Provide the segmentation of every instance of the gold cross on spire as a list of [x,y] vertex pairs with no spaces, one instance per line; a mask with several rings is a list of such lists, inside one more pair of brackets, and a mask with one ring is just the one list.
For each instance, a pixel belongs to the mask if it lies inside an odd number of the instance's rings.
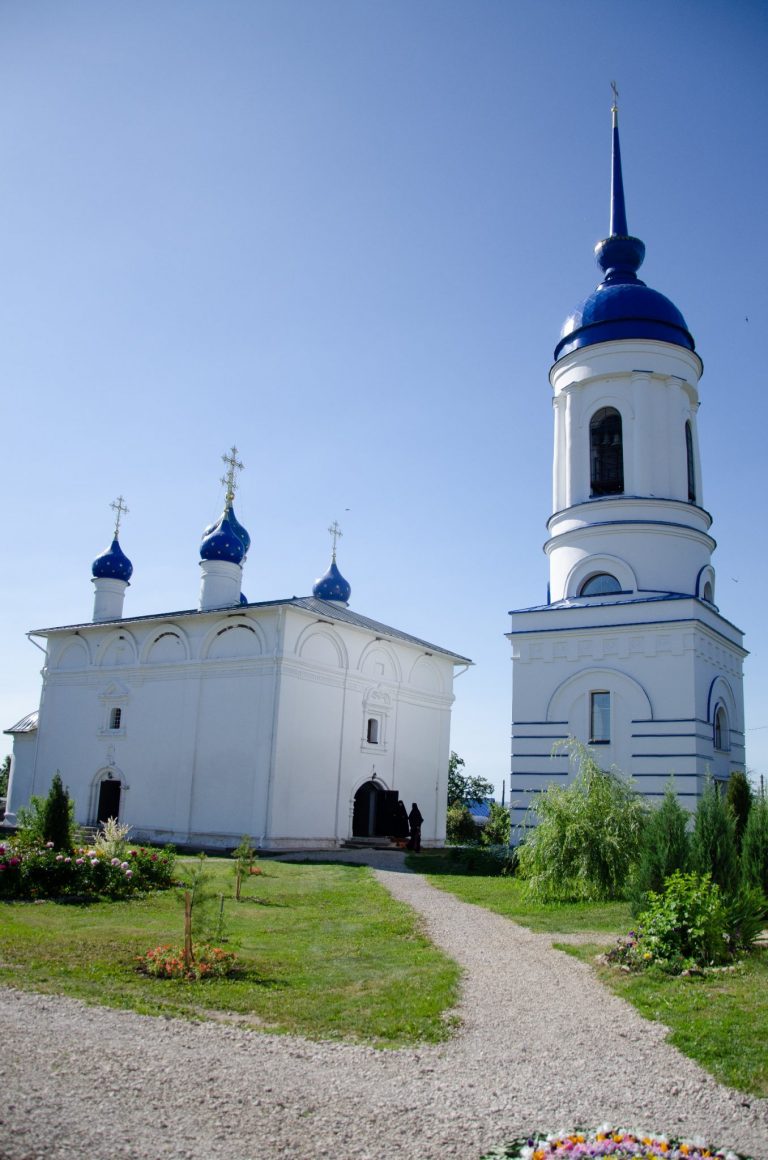
[[228,467],[226,475],[219,480],[226,487],[226,493],[225,502],[229,504],[233,502],[235,492],[237,488],[235,473],[244,469],[244,464],[237,459],[238,449],[233,445],[230,450],[229,455],[222,455],[222,460]]
[[124,499],[121,494],[117,499],[117,500],[111,503],[110,507],[114,510],[116,514],[114,534],[114,539],[118,538],[120,524],[122,515],[127,514],[129,510],[125,504]]
[[342,537],[343,534],[336,520],[334,520],[333,524],[329,526],[328,530],[332,538],[332,550],[333,558],[335,561],[337,543],[338,539]]
[[613,108],[616,109],[618,105],[619,94],[616,82],[611,80],[611,87],[613,95]]

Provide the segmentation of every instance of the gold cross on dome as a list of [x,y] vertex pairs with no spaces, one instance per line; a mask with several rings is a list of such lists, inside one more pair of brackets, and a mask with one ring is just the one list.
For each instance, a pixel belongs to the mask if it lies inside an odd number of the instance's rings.
[[333,557],[335,560],[337,543],[338,539],[342,537],[343,534],[336,520],[334,520],[333,524],[329,526],[328,530],[332,538],[332,549]]
[[228,467],[226,475],[219,480],[226,487],[226,502],[232,503],[237,486],[235,472],[244,470],[244,464],[237,459],[238,449],[233,445],[230,450],[229,455],[222,455],[222,460]]
[[109,505],[116,513],[114,535],[114,539],[118,538],[120,524],[122,515],[127,514],[129,510],[125,504],[124,499],[121,494],[117,499]]

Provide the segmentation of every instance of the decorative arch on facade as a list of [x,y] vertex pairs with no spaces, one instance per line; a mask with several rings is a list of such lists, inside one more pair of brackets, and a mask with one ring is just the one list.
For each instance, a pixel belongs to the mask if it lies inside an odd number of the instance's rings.
[[87,642],[84,638],[78,637],[72,639],[65,639],[58,647],[54,654],[52,667],[64,671],[74,671],[89,667],[91,663],[91,657]]
[[631,707],[632,718],[654,719],[652,700],[647,691],[638,681],[619,670],[606,667],[595,666],[580,671],[568,677],[554,690],[547,707],[546,720],[556,722],[569,721],[572,707],[577,698],[597,690],[603,690],[621,695]]
[[592,496],[622,494],[624,490],[623,422],[620,410],[613,406],[603,406],[593,412],[589,422],[590,454],[590,490]]
[[567,576],[565,586],[565,598],[574,598],[580,594],[584,584],[592,577],[601,574],[607,574],[615,577],[623,592],[637,592],[637,581],[634,571],[624,560],[609,554],[587,556],[576,563]]
[[187,634],[176,624],[169,622],[154,627],[142,646],[140,658],[141,663],[150,664],[168,664],[178,663],[189,660],[191,651]]
[[408,683],[418,689],[426,692],[440,694],[445,692],[442,674],[439,668],[431,658],[426,656],[421,656],[416,659],[410,671]]
[[136,641],[132,634],[126,629],[118,629],[111,633],[98,647],[95,660],[96,665],[100,667],[123,667],[127,665],[135,665],[138,657],[138,650]]
[[237,659],[264,655],[265,647],[264,633],[258,624],[246,618],[232,617],[215,622],[204,639],[201,650],[201,659],[206,660]]
[[362,652],[358,666],[358,670],[365,675],[377,679],[399,682],[403,681],[400,663],[394,651],[385,644],[379,641],[373,641]]
[[710,565],[703,566],[697,575],[695,593],[698,598],[714,605],[715,587],[715,569]]
[[102,785],[114,787],[109,796],[117,806],[117,814],[109,814],[119,820],[123,817],[127,786],[124,773],[118,766],[108,764],[100,768],[95,774],[91,781],[89,796],[89,824],[95,826],[99,824],[100,803],[106,804],[109,799],[106,792],[103,796]]
[[737,701],[729,681],[724,676],[717,676],[712,681],[708,692],[707,705],[707,721],[714,729],[717,706],[723,706],[728,717],[729,729],[741,730],[742,724],[737,715]]
[[348,656],[346,647],[341,637],[331,626],[312,624],[303,629],[296,642],[296,655],[308,662],[346,669],[348,665]]

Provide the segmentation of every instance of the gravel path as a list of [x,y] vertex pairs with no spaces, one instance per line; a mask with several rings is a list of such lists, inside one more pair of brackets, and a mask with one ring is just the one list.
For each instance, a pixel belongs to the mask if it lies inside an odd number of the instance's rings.
[[676,1134],[703,1135],[710,1141],[768,1160],[768,1103],[727,1090],[664,1042],[664,1028],[645,1020],[599,985],[586,966],[551,948],[550,939],[430,887],[422,877],[405,871],[401,854],[366,855],[384,886],[423,915],[430,936],[465,968],[461,1031],[451,1043],[394,1052],[253,1033],[234,1027],[144,1016],[0,988],[0,1157],[4,1160],[91,1160],[225,1157],[229,1160],[397,1158],[401,1160],[475,1160],[486,1148],[529,1130],[614,1122]]

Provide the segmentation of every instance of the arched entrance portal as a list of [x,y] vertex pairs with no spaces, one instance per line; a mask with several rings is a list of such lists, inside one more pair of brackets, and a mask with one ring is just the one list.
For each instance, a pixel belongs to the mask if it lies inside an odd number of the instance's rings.
[[354,798],[353,821],[353,837],[375,837],[392,835],[397,832],[396,816],[398,797],[397,791],[389,791],[377,782],[370,779],[358,789]]
[[97,813],[97,823],[102,825],[110,818],[119,819],[119,814],[121,790],[121,782],[114,779],[105,779],[100,783]]

